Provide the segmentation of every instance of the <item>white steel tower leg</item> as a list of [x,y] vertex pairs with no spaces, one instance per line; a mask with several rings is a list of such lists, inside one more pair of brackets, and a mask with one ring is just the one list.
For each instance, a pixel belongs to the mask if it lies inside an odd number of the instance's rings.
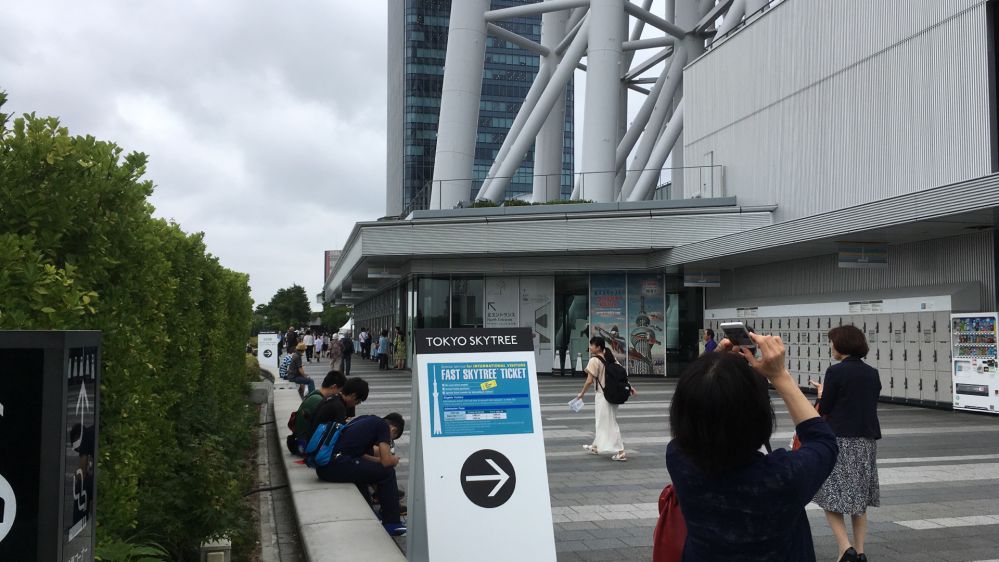
[[[563,88],[563,95],[559,97],[548,116],[536,140],[535,148],[533,190],[532,200],[537,203],[559,199],[563,158],[565,107],[565,97]],[[550,54],[544,58],[544,64],[539,65],[539,79],[542,67],[549,73],[554,71],[560,58],[556,50],[566,32],[566,24],[569,18],[569,11],[547,12],[542,17],[541,44],[550,49]]]
[[498,168],[488,190],[479,194],[479,199],[498,201],[503,194],[513,174],[520,165],[542,127],[548,114],[560,99],[564,99],[565,87],[586,50],[588,35],[587,31],[593,18],[587,17],[567,50],[540,97],[535,108],[530,114],[519,134],[513,139],[506,157]]
[[622,91],[620,80],[624,73],[621,67],[623,34],[624,0],[591,0],[589,19],[589,45],[587,51],[587,74],[581,171],[582,177],[581,197],[598,202],[612,202],[614,193],[615,155],[618,137],[619,100]]
[[640,201],[650,198],[654,192],[661,174],[661,170],[678,139],[683,125],[683,104],[682,99],[661,137],[657,141],[647,167],[642,173],[633,190],[628,197],[626,201]]
[[443,83],[430,208],[435,209],[448,209],[469,198],[472,174],[486,41],[486,21],[484,15],[490,8],[490,0],[463,0],[452,3]]
[[[671,198],[681,199],[686,197],[684,190],[685,180],[688,172],[695,176],[698,172],[697,168],[685,169],[684,140],[682,127],[675,145],[679,149],[672,151],[671,166],[674,170],[671,174]],[[712,8],[715,2],[694,4],[694,2],[681,1],[676,3],[676,24],[685,29],[689,29],[695,26]],[[705,50],[703,38],[696,35],[690,35],[679,41],[684,49],[687,61],[691,61],[702,55]],[[676,108],[683,98],[683,81],[675,94],[673,103]]]
[[632,200],[630,196],[644,170],[651,166],[650,158],[667,118],[673,106],[673,99],[681,84],[683,68],[687,61],[685,49],[681,46],[677,46],[668,69],[669,74],[664,85],[640,140],[625,181],[621,194],[621,201]]

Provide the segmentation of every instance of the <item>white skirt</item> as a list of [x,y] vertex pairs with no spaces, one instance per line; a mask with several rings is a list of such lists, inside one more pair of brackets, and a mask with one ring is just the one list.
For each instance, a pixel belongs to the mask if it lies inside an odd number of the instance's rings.
[[621,433],[616,418],[617,410],[619,405],[608,403],[599,389],[595,394],[595,436],[592,444],[599,453],[616,453],[624,449]]

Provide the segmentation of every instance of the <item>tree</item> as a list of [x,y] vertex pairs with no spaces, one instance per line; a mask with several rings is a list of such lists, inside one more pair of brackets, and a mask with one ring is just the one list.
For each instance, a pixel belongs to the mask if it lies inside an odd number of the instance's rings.
[[[0,111],[0,329],[93,329],[102,331],[102,368],[97,493],[97,552],[126,548],[130,542],[157,541],[177,560],[196,559],[199,544],[222,535],[233,539],[234,558],[246,559],[254,543],[253,515],[244,496],[252,483],[248,455],[253,445],[255,411],[245,401],[251,379],[245,367],[243,339],[250,327],[252,308],[247,275],[225,269],[207,250],[202,234],[186,234],[177,224],[154,218],[148,199],[154,184],[144,177],[147,156],[137,153],[125,154],[117,145],[88,136],[71,136],[56,118],[27,114],[14,120]],[[6,98],[0,91],[0,109]]]
[[[256,311],[254,324],[273,330],[282,331],[289,326],[303,327],[308,324],[311,312],[307,295],[304,288],[296,284],[288,288],[283,288],[278,290],[267,305],[258,306]],[[256,322],[259,317],[259,324]]]
[[352,313],[351,308],[347,306],[341,305],[337,306],[324,302],[323,310],[321,316],[321,321],[323,326],[332,331],[337,330],[346,323]]

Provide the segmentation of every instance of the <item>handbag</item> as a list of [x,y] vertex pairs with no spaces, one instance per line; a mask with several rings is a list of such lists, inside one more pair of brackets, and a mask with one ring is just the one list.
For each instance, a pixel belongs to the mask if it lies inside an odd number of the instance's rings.
[[687,529],[673,485],[668,483],[662,491],[659,500],[659,517],[653,535],[653,562],[681,562],[687,534]]

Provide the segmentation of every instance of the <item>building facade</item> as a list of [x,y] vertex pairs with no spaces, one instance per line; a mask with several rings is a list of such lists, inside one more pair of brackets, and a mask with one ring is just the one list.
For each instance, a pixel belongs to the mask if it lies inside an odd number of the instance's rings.
[[[451,0],[406,0],[390,3],[388,33],[388,115],[386,216],[397,216],[427,208],[432,183],[447,41]],[[538,58],[501,38],[490,36],[487,40],[471,190],[467,200],[473,200],[488,172],[538,71]],[[571,82],[565,92],[564,140],[561,177],[552,178],[567,200],[572,189],[574,149],[573,88]],[[517,171],[507,190],[507,199],[531,193],[533,181],[533,150]],[[533,41],[540,41],[541,16],[511,18],[503,23],[503,27]],[[526,0],[492,0],[491,5],[496,9],[526,4]]]
[[[831,327],[851,323],[864,331],[872,348],[867,360],[882,372],[884,400],[947,408],[961,399],[951,382],[955,346],[949,314],[996,311],[999,240],[999,74],[996,57],[999,2],[988,0],[914,0],[900,13],[896,2],[880,0],[866,3],[775,1],[706,44],[706,50],[683,66],[684,130],[680,148],[689,167],[671,200],[628,201],[533,208],[463,209],[417,212],[405,220],[358,224],[326,286],[327,298],[353,303],[360,323],[376,318],[404,328],[516,324],[536,328],[540,369],[561,372],[589,335],[605,335],[626,356],[630,373],[674,376],[697,355],[702,329],[739,318],[761,332],[779,334],[788,342],[787,365],[803,387],[810,378],[821,380],[832,359],[826,334]],[[999,397],[999,378],[987,390]],[[706,179],[703,169],[723,171]]]

